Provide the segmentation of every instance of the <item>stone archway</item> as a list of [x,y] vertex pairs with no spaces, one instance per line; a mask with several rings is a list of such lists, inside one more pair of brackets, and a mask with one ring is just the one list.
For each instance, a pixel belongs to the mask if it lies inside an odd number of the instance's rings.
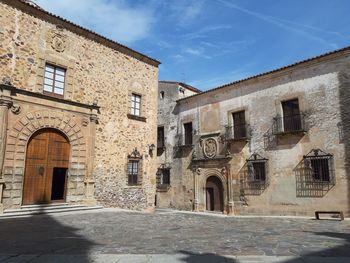
[[57,111],[43,111],[31,112],[27,114],[18,121],[16,123],[8,133],[7,138],[6,151],[5,155],[6,161],[5,171],[4,175],[11,178],[12,176],[12,185],[11,189],[5,189],[4,198],[10,198],[9,205],[13,207],[21,205],[22,198],[23,180],[25,168],[25,164],[27,145],[32,135],[39,130],[47,128],[55,129],[63,133],[67,138],[71,146],[70,153],[70,159],[68,171],[69,177],[69,181],[67,185],[67,193],[66,198],[67,202],[83,200],[84,194],[87,162],[86,164],[87,152],[86,141],[82,129],[76,122],[74,117]]
[[223,212],[224,211],[223,202],[223,186],[221,180],[216,176],[211,176],[207,178],[206,183],[206,210],[209,211]]

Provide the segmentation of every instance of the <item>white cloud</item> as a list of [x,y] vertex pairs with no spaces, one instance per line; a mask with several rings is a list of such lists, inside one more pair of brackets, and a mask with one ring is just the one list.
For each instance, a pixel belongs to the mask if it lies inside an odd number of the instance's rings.
[[172,13],[172,17],[176,22],[179,26],[184,27],[193,22],[195,18],[199,16],[202,12],[204,4],[204,1],[200,0],[194,0],[190,1],[186,0],[178,0],[174,1],[171,1],[170,9]]
[[48,11],[65,18],[71,21],[105,36],[119,42],[125,43],[129,43],[146,38],[151,30],[154,21],[154,8],[151,6],[131,6],[130,2],[121,0],[117,1],[101,0],[37,0],[36,2],[43,8]]
[[207,55],[205,49],[200,47],[198,48],[194,48],[188,47],[184,49],[184,52],[188,54],[204,58],[208,59],[212,58],[211,57]]

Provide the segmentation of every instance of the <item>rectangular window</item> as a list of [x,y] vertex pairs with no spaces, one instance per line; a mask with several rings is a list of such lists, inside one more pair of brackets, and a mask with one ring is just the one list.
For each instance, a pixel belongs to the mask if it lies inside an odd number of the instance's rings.
[[292,99],[294,100],[290,100],[282,102],[283,118],[283,124],[284,130],[285,132],[292,131],[300,131],[302,128],[301,122],[301,118],[298,99]]
[[317,158],[313,159],[310,159],[310,161],[312,172],[313,179],[319,181],[323,181],[327,182],[330,181],[330,174],[329,163],[327,158]]
[[165,142],[164,131],[164,127],[162,126],[160,127],[158,127],[157,132],[157,148],[163,148],[165,145],[164,140]]
[[188,122],[190,123],[185,123],[184,126],[184,144],[187,145],[192,145],[193,143],[193,133],[192,122]]
[[265,181],[266,177],[266,173],[265,162],[252,162],[252,166],[254,181]]
[[245,111],[241,111],[233,113],[232,112],[233,126],[233,138],[235,139],[239,139],[246,138],[246,128],[245,115]]
[[140,116],[141,100],[141,96],[136,94],[132,94],[131,103],[131,114],[136,116]]
[[139,161],[135,160],[129,160],[128,165],[128,184],[131,185],[137,185],[138,183],[138,179],[139,165]]
[[64,93],[65,78],[66,70],[62,68],[48,64],[45,65],[44,82],[44,93],[48,94],[49,95],[54,95],[58,97],[63,97]]
[[162,171],[161,184],[164,185],[170,185],[170,169],[163,169]]

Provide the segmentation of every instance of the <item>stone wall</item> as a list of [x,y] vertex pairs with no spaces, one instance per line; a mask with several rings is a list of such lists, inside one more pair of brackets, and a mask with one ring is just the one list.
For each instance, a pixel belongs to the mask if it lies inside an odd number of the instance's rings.
[[[235,206],[233,213],[252,214],[301,215],[312,215],[315,210],[342,210],[349,215],[349,171],[347,159],[349,152],[347,141],[349,129],[347,122],[348,111],[345,106],[348,99],[350,58],[347,50],[322,57],[265,75],[230,85],[179,101],[177,108],[179,123],[191,120],[199,135],[214,134],[218,132],[225,135],[225,125],[232,125],[231,113],[245,109],[246,121],[250,126],[251,137],[249,141],[238,141],[229,143],[228,147],[231,154],[231,159],[227,168],[232,179],[227,184],[232,190],[228,197]],[[305,197],[297,196],[296,175],[296,170],[303,159],[312,149],[320,149],[325,152],[333,155],[336,184],[322,196],[318,197],[313,196]],[[268,159],[268,187],[258,195],[240,195],[240,178],[247,159],[254,153],[258,153],[263,157]],[[305,133],[293,134],[283,136],[277,136],[272,133],[273,119],[277,116],[281,116],[281,102],[298,97],[300,110],[305,113],[305,120],[309,130]],[[178,199],[179,209],[188,209],[187,203],[194,199],[193,188],[193,172],[189,168],[194,165],[192,151],[178,160],[174,159],[174,163],[178,162],[182,164],[182,169],[175,176],[182,182],[177,187],[183,190],[183,195],[178,194],[172,197]],[[224,165],[218,161],[211,167],[219,170]],[[344,138],[340,138],[340,127],[343,127],[342,132]],[[205,203],[204,196],[198,203]],[[198,180],[206,180],[200,174]],[[205,162],[196,167],[205,166]],[[231,212],[226,207],[225,212]]]
[[[65,28],[65,21],[58,25],[51,22],[57,20],[30,7],[14,8],[0,1],[0,80],[10,79],[12,85],[18,88],[36,93],[43,93],[43,79],[44,67],[47,62],[66,68],[66,78],[64,99],[89,105],[96,103],[100,108],[98,124],[96,128],[96,137],[94,149],[93,177],[95,181],[95,196],[100,203],[109,206],[138,209],[146,209],[154,206],[155,186],[156,160],[149,153],[149,145],[156,143],[157,90],[158,70],[157,66],[151,63],[144,62],[138,52],[134,57],[93,40],[92,33],[85,36],[73,32]],[[135,188],[127,186],[127,176],[126,172],[127,156],[136,148],[142,153],[142,185]],[[127,115],[130,111],[131,91],[142,95],[142,113],[143,121],[128,118]],[[21,115],[34,114],[35,109],[29,106],[22,111]],[[55,106],[47,110],[50,114],[55,111]],[[61,109],[63,113],[71,109]],[[45,101],[41,101],[42,106],[45,107]],[[77,32],[83,31],[78,28]],[[41,14],[45,19],[39,17]]]

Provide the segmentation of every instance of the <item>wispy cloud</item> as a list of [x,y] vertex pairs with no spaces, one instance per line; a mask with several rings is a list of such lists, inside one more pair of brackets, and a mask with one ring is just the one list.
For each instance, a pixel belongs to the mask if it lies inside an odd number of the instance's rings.
[[[257,12],[247,9],[232,3],[225,0],[216,0],[219,2],[229,7],[256,18],[271,24],[273,24],[279,27],[302,35],[307,38],[314,40],[325,45],[327,45],[333,48],[338,48],[338,45],[330,41],[315,34],[310,32],[310,30],[318,31],[323,32],[327,32],[327,31],[320,28],[315,27],[307,25],[296,23],[295,22],[270,16]],[[341,35],[340,33],[332,31],[332,34],[336,34]]]
[[47,0],[37,0],[36,2],[45,9],[86,27],[119,42],[129,43],[146,38],[148,36],[154,22],[154,8],[149,5],[131,6],[128,1],[91,0],[61,0],[57,1]]
[[188,54],[204,58],[208,59],[212,58],[206,54],[205,49],[200,47],[196,48],[195,48],[188,47],[184,49],[184,52]]
[[172,13],[171,15],[176,22],[180,27],[185,27],[189,24],[193,22],[201,13],[203,10],[204,5],[204,1],[202,0],[191,1],[183,0],[178,0],[176,1],[171,1],[170,10]]
[[196,39],[205,38],[209,36],[207,35],[213,32],[218,32],[222,30],[227,30],[232,28],[232,26],[231,25],[223,24],[221,25],[211,25],[203,27],[200,29],[190,33],[180,36],[180,37],[185,39],[188,40],[192,40]]

